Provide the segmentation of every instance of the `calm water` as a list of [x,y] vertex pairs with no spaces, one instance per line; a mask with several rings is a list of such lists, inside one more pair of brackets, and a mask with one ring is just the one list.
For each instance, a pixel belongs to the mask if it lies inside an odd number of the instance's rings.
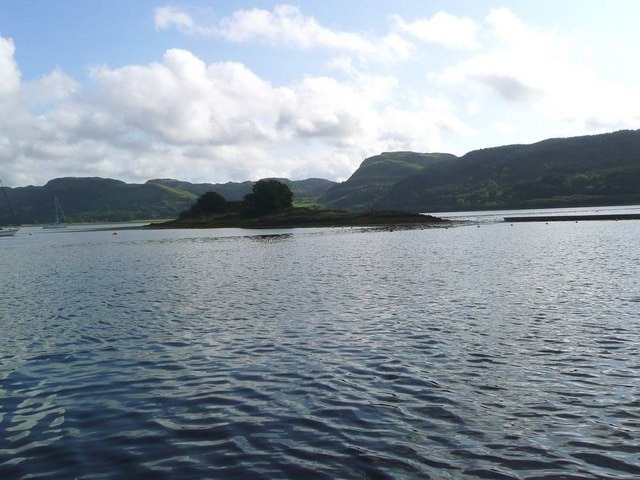
[[17,237],[0,239],[0,478],[236,478],[241,479],[528,478],[640,478],[640,221],[537,224],[490,224],[394,232],[335,229],[256,232],[237,230],[55,232],[24,228]]

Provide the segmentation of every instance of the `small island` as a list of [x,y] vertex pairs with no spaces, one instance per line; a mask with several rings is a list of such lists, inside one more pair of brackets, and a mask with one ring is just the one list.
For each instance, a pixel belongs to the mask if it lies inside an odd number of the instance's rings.
[[366,227],[413,228],[431,226],[443,226],[449,223],[446,219],[415,213],[388,211],[377,211],[356,213],[338,210],[326,210],[318,208],[296,207],[292,206],[293,194],[287,185],[275,179],[264,179],[255,183],[251,192],[242,201],[232,202],[226,200],[220,195],[214,192],[208,192],[200,196],[190,208],[182,212],[177,219],[161,223],[150,224],[148,228],[248,228],[253,229],[311,227]]

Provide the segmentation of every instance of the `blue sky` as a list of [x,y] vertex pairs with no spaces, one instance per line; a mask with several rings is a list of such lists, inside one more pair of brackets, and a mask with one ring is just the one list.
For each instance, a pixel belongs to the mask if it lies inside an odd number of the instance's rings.
[[346,179],[365,157],[385,151],[406,150],[462,154],[474,149],[512,143],[530,143],[550,137],[563,137],[637,128],[640,124],[640,74],[637,62],[639,3],[635,0],[523,1],[330,0],[293,2],[192,0],[184,3],[110,0],[1,0],[0,5],[0,177],[9,186],[38,185],[59,176],[101,176],[136,182],[168,177],[197,182],[237,181],[267,177]]

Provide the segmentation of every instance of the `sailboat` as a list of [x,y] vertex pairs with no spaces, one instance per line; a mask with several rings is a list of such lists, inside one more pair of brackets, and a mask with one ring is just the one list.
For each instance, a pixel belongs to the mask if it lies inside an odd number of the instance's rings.
[[67,221],[63,211],[62,206],[57,196],[58,195],[54,195],[54,201],[55,219],[54,223],[46,225],[41,228],[46,229],[59,229],[67,227]]
[[18,231],[17,222],[15,215],[12,208],[5,188],[0,180],[0,189],[2,190],[4,198],[6,202],[13,224],[9,226],[0,226],[0,237],[13,236]]

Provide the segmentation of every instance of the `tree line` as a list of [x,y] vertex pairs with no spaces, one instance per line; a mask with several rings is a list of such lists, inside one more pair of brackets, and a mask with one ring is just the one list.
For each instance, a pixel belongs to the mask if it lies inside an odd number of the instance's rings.
[[277,213],[292,207],[293,199],[293,194],[289,186],[275,179],[263,179],[253,184],[251,192],[244,196],[242,201],[228,201],[218,193],[211,191],[202,194],[191,207],[180,214],[180,218],[191,218],[205,215],[230,213],[243,214],[249,216],[259,216]]

